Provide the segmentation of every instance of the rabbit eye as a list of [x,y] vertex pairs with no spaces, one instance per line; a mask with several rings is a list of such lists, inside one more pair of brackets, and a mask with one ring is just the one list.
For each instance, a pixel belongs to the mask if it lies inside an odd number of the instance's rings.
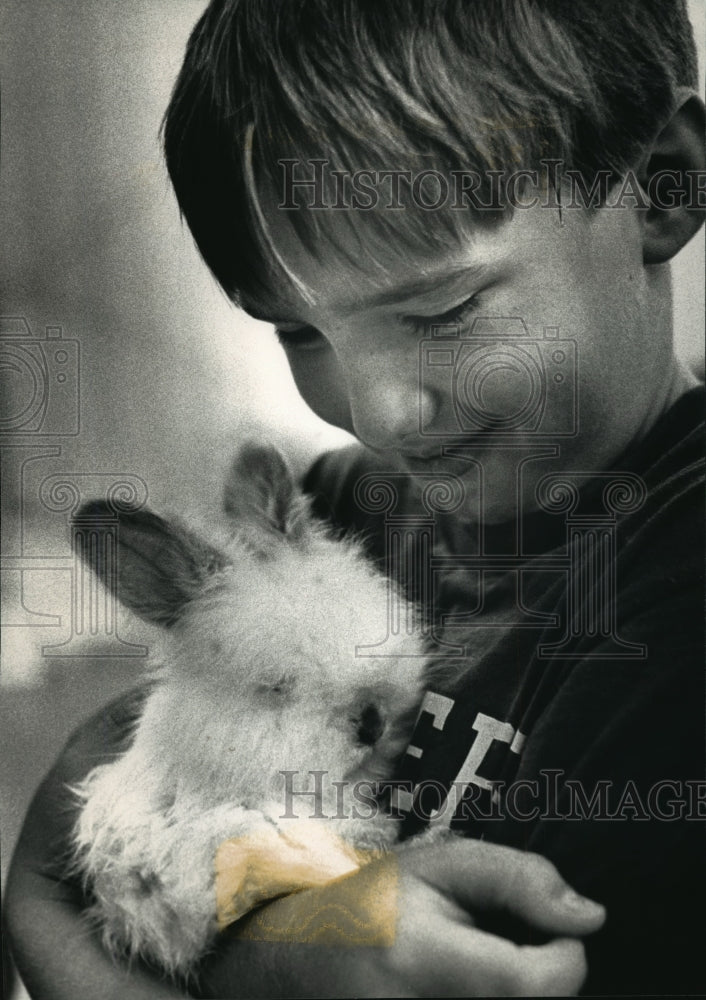
[[385,724],[383,717],[377,707],[372,703],[365,706],[361,712],[357,720],[357,739],[360,744],[366,746],[374,746],[378,741],[384,732]]
[[266,697],[282,698],[291,694],[294,688],[294,680],[284,676],[270,683],[259,683],[256,687],[257,693]]

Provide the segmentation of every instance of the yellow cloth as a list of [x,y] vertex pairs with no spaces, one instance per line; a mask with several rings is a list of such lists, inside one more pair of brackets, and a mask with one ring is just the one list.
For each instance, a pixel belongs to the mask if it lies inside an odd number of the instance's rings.
[[323,885],[360,867],[361,859],[354,849],[339,837],[327,830],[324,824],[315,820],[299,820],[285,834],[272,827],[265,827],[252,834],[227,840],[219,846],[216,856],[216,896],[218,923],[220,930],[239,919],[261,903],[298,890]]
[[272,908],[266,907],[243,925],[242,935],[252,939],[340,945],[390,946],[394,942],[397,910],[397,866],[395,855],[386,855],[386,864],[369,879],[357,879],[350,883],[344,878],[382,856],[379,851],[357,851],[326,827],[320,820],[299,820],[283,833],[272,827],[264,827],[252,834],[224,841],[217,850],[215,862],[217,919],[221,930],[245,916],[261,904],[303,889],[320,887],[342,878],[341,890],[334,898],[329,892],[319,908],[311,897],[298,919],[280,926]]

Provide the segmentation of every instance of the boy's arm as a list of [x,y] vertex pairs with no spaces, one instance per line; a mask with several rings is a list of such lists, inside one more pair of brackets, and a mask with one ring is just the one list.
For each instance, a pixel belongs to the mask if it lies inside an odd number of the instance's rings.
[[63,861],[75,815],[66,786],[84,776],[90,768],[123,749],[132,724],[141,709],[146,688],[132,692],[106,707],[73,735],[57,762],[38,790],[27,814],[11,865],[5,891],[4,915],[12,953],[30,995],[39,1000],[76,1000],[100,997],[110,1000],[174,1000],[188,995],[162,981],[136,963],[128,970],[111,961],[83,918],[84,898],[81,887],[62,878]]
[[[552,866],[541,858],[495,846],[454,841],[444,846],[430,845],[400,857],[387,859],[331,886],[299,893],[269,905],[225,937],[218,953],[203,969],[210,996],[482,995],[574,993],[585,975],[583,946],[576,938],[600,927],[604,911],[574,895]],[[74,815],[65,789],[101,760],[120,750],[142,698],[134,693],[100,713],[78,731],[35,797],[20,838],[7,885],[6,914],[13,954],[34,1000],[93,1000],[96,996],[135,1000],[187,996],[136,962],[129,971],[111,961],[82,918],[83,896],[79,887],[61,880],[61,863]],[[330,923],[329,917],[343,911],[373,927],[385,902],[394,917],[394,939],[364,947],[345,938],[332,944],[300,943],[304,926],[315,935]],[[474,928],[470,912],[506,908],[557,939],[542,947],[521,948]],[[264,914],[272,940],[247,940],[248,928]]]

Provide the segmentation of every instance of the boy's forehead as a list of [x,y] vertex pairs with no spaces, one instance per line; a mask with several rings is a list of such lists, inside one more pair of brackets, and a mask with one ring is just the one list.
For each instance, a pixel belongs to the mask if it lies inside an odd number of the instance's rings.
[[424,303],[430,313],[436,305],[440,313],[451,304],[443,299],[458,286],[472,291],[508,264],[551,255],[550,243],[564,242],[567,236],[555,213],[547,210],[518,212],[482,225],[471,213],[458,214],[454,232],[439,213],[429,212],[426,219],[428,238],[411,245],[402,235],[396,244],[394,222],[403,215],[394,212],[389,237],[384,240],[372,212],[318,210],[317,220],[322,238],[306,246],[295,227],[295,213],[312,209],[282,209],[273,190],[259,192],[260,238],[267,261],[267,300],[243,293],[241,303],[249,313],[267,319],[298,319],[302,308],[323,309],[341,318],[364,307],[373,308],[402,304]]
[[337,312],[344,314],[364,299],[380,305],[400,299],[412,297],[426,286],[433,288],[463,272],[481,271],[489,252],[483,249],[483,233],[497,228],[497,212],[480,221],[468,212],[428,212],[411,226],[410,209],[392,210],[381,205],[369,210],[357,210],[349,205],[344,208],[310,208],[298,197],[296,207],[282,207],[282,193],[273,185],[253,178],[249,194],[256,228],[256,239],[261,249],[264,280],[259,283],[269,290],[267,305],[246,292],[242,297],[243,305],[284,307],[294,300],[303,300],[311,305],[335,295]]
[[372,308],[414,299],[435,290],[442,291],[460,278],[479,278],[500,254],[500,244],[482,239],[484,230],[469,216],[464,220],[459,219],[455,233],[437,216],[426,219],[429,240],[418,239],[413,245],[401,224],[396,235],[395,220],[403,221],[398,214],[390,220],[386,232],[382,231],[372,213],[320,210],[316,220],[319,236],[305,243],[297,231],[294,213],[311,209],[282,209],[274,195],[263,192],[260,201],[260,239],[266,259],[268,279],[264,283],[270,291],[267,303],[249,294],[242,295],[242,304],[251,312],[284,315],[302,301],[312,306],[328,303],[337,314],[343,316],[354,311],[364,302]]

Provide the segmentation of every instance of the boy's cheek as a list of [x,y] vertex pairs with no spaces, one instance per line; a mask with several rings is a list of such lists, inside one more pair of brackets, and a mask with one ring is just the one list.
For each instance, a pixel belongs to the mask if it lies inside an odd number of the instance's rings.
[[309,352],[289,351],[287,356],[294,380],[300,395],[315,414],[328,423],[349,432],[354,433],[346,386],[336,355],[330,348]]

